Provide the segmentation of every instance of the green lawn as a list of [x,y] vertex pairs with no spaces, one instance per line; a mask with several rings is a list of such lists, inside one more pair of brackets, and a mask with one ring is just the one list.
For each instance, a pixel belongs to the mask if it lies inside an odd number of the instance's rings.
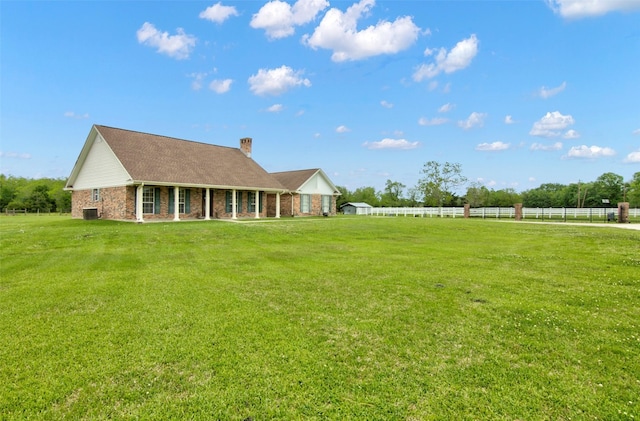
[[142,224],[75,220],[64,217],[15,217],[0,217],[0,419],[158,419],[287,420],[304,419],[513,420],[640,419],[640,232],[610,228],[458,219],[349,217],[294,219],[235,224],[221,221]]

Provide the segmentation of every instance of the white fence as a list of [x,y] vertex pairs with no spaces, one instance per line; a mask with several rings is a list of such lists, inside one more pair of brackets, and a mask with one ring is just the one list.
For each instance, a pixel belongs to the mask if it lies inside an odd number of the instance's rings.
[[[575,220],[604,221],[605,222],[612,212],[617,219],[617,208],[523,208],[523,219]],[[373,208],[364,209],[362,215],[373,216],[427,217],[439,217],[464,218],[464,207],[377,207]],[[486,207],[482,208],[470,208],[470,217],[489,218],[515,218],[515,208],[511,207]],[[629,210],[629,218],[640,218],[640,208],[634,208]]]

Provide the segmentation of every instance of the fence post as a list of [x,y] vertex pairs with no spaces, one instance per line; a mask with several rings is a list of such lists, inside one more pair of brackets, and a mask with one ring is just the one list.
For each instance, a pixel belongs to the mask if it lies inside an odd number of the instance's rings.
[[517,203],[514,205],[515,211],[515,220],[517,221],[521,221],[523,218],[523,204],[521,203]]

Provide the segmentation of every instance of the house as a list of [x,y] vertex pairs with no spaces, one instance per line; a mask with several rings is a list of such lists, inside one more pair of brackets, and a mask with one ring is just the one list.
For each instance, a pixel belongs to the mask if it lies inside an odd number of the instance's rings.
[[[240,139],[240,148],[220,146],[98,125],[93,125],[64,189],[72,191],[72,217],[80,218],[92,215],[105,219],[145,221],[150,220],[165,220],[229,218],[260,218],[270,216],[278,218],[282,215],[309,215],[320,214],[311,204],[318,202],[330,206],[321,208],[331,215],[335,215],[335,197],[340,193],[321,170],[306,170],[298,172],[310,176],[293,190],[282,184],[277,175],[285,173],[270,174],[251,158],[252,138]],[[330,200],[322,196],[331,196]]]
[[[293,216],[300,215],[328,215],[335,214],[336,204],[335,197],[340,194],[338,190],[325,173],[320,169],[303,170],[271,173],[286,189],[288,193],[281,197],[281,215]],[[269,195],[267,199],[269,202]]]
[[340,210],[346,215],[368,215],[370,210],[372,209],[372,206],[366,203],[360,202],[349,202],[341,205]]

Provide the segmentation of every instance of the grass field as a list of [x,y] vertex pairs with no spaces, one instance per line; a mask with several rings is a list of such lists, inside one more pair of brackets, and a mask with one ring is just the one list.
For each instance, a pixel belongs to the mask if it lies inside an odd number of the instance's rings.
[[152,419],[293,420],[297,419],[420,420],[513,420],[640,419],[640,232],[610,228],[457,219],[340,217],[299,219],[237,224],[219,221],[141,224],[20,216],[0,218],[0,419]]

